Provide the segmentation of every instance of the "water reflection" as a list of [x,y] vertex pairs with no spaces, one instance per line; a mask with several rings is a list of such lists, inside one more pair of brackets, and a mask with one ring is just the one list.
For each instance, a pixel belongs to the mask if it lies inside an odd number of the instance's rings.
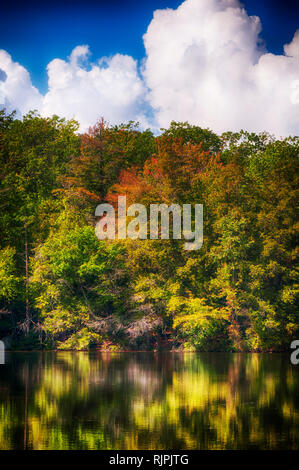
[[288,355],[195,353],[91,353],[48,352],[44,353],[12,353],[8,356],[6,365],[0,367],[0,449],[238,449],[258,448],[263,449],[299,449],[299,369],[289,363]]

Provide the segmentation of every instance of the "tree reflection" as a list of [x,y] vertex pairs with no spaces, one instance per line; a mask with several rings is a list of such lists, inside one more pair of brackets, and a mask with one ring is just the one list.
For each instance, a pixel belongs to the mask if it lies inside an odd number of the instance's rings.
[[1,368],[0,407],[0,449],[224,449],[251,448],[274,449],[298,449],[299,435],[299,380],[297,372],[285,355],[194,353],[90,353],[51,352],[47,353],[11,353],[5,367]]

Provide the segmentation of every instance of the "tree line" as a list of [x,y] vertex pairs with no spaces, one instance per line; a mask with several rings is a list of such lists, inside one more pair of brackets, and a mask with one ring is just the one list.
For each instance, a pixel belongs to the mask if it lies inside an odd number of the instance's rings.
[[[135,121],[113,127],[101,120],[85,134],[78,133],[79,125],[75,120],[67,121],[56,116],[43,118],[33,111],[20,119],[2,110],[0,114],[0,313],[0,336],[13,349],[85,349],[126,350],[181,349],[205,351],[274,351],[289,348],[290,342],[299,337],[298,273],[296,269],[298,221],[297,213],[299,137],[279,139],[266,133],[228,132],[221,135],[186,122],[173,122],[156,137],[149,129],[143,131]],[[202,249],[195,251],[184,251],[184,240],[98,240],[95,234],[95,208],[99,203],[108,202],[116,207],[118,195],[125,195],[129,204],[141,203],[147,207],[153,203],[204,204],[204,235]]]

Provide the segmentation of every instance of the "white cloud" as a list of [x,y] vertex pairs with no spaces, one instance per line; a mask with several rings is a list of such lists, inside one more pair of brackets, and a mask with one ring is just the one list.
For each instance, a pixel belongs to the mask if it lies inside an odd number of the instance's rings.
[[105,120],[114,124],[131,120],[147,121],[143,113],[144,105],[145,86],[138,73],[136,61],[131,56],[117,54],[109,58],[102,58],[95,63],[89,62],[89,51],[88,46],[77,46],[72,52],[68,60],[54,59],[47,65],[48,79],[48,92],[43,96],[32,85],[29,74],[24,67],[12,61],[10,55],[4,51],[0,51],[0,69],[6,74],[0,82],[0,101],[10,109],[16,109],[23,114],[32,109],[38,109],[43,116],[50,116],[57,114],[69,119],[74,117],[81,123],[81,130],[85,130],[103,116]]
[[144,78],[150,90],[150,102],[156,113],[156,118],[160,126],[166,127],[171,120],[188,121],[217,131],[246,129],[250,131],[268,130],[278,135],[296,134],[299,128],[299,111],[292,98],[292,85],[299,76],[299,30],[290,44],[285,46],[285,55],[280,56],[267,53],[261,45],[259,34],[261,30],[261,24],[258,17],[250,17],[241,6],[238,0],[187,0],[176,10],[159,10],[154,13],[154,17],[144,37],[147,56],[144,69]]
[[72,52],[68,62],[56,58],[47,65],[49,89],[43,100],[42,115],[58,114],[67,118],[76,117],[84,129],[93,124],[102,116],[111,123],[117,123],[137,118],[141,110],[145,89],[142,79],[138,76],[137,63],[131,56],[117,54],[109,58],[103,58],[93,65],[88,59],[89,53],[88,46],[78,46]]
[[299,58],[299,30],[297,30],[291,43],[289,44],[284,46],[284,51],[286,55],[292,57]]
[[29,73],[25,68],[16,62],[13,62],[10,55],[5,50],[0,50],[0,69],[1,73],[0,82],[0,105],[4,105],[10,111],[17,109],[22,115],[31,109],[40,109],[42,101],[42,97],[38,90],[32,85]]
[[250,131],[268,130],[278,135],[298,134],[299,124],[298,92],[299,68],[299,29],[290,44],[284,46],[284,55],[269,54],[259,37],[262,29],[259,17],[249,16],[238,0],[185,0],[177,10],[168,9],[156,11],[144,37],[146,56],[143,62],[141,77],[136,60],[129,56],[119,54],[95,61],[91,60],[88,46],[82,45],[75,47],[67,61],[56,58],[48,64],[48,92],[43,96],[32,84],[28,71],[13,60],[7,52],[0,50],[0,102],[10,109],[18,109],[21,114],[37,108],[44,117],[55,114],[69,118],[75,117],[81,124],[81,131],[93,124],[102,116],[112,124],[130,120],[139,120],[144,126],[165,127],[173,120],[186,121],[218,131],[246,129]]

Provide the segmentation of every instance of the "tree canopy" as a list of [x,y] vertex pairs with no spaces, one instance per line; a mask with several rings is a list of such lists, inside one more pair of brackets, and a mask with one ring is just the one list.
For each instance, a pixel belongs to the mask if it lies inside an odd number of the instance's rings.
[[[2,110],[0,114],[0,205],[2,209],[0,219],[0,337],[10,337],[13,348],[108,349],[150,349],[165,348],[211,351],[265,351],[286,349],[299,332],[298,299],[298,273],[296,269],[298,222],[296,206],[298,195],[298,161],[299,137],[278,140],[266,133],[259,134],[227,132],[220,136],[207,129],[185,123],[174,122],[157,137],[134,122],[111,127],[102,119],[85,134],[78,134],[78,123],[57,117],[43,118],[33,111],[20,120]],[[204,239],[202,249],[195,251],[184,251],[182,240],[98,240],[95,235],[95,207],[102,202],[117,203],[117,195],[126,195],[128,203],[143,203],[148,209],[151,203],[204,204]]]

